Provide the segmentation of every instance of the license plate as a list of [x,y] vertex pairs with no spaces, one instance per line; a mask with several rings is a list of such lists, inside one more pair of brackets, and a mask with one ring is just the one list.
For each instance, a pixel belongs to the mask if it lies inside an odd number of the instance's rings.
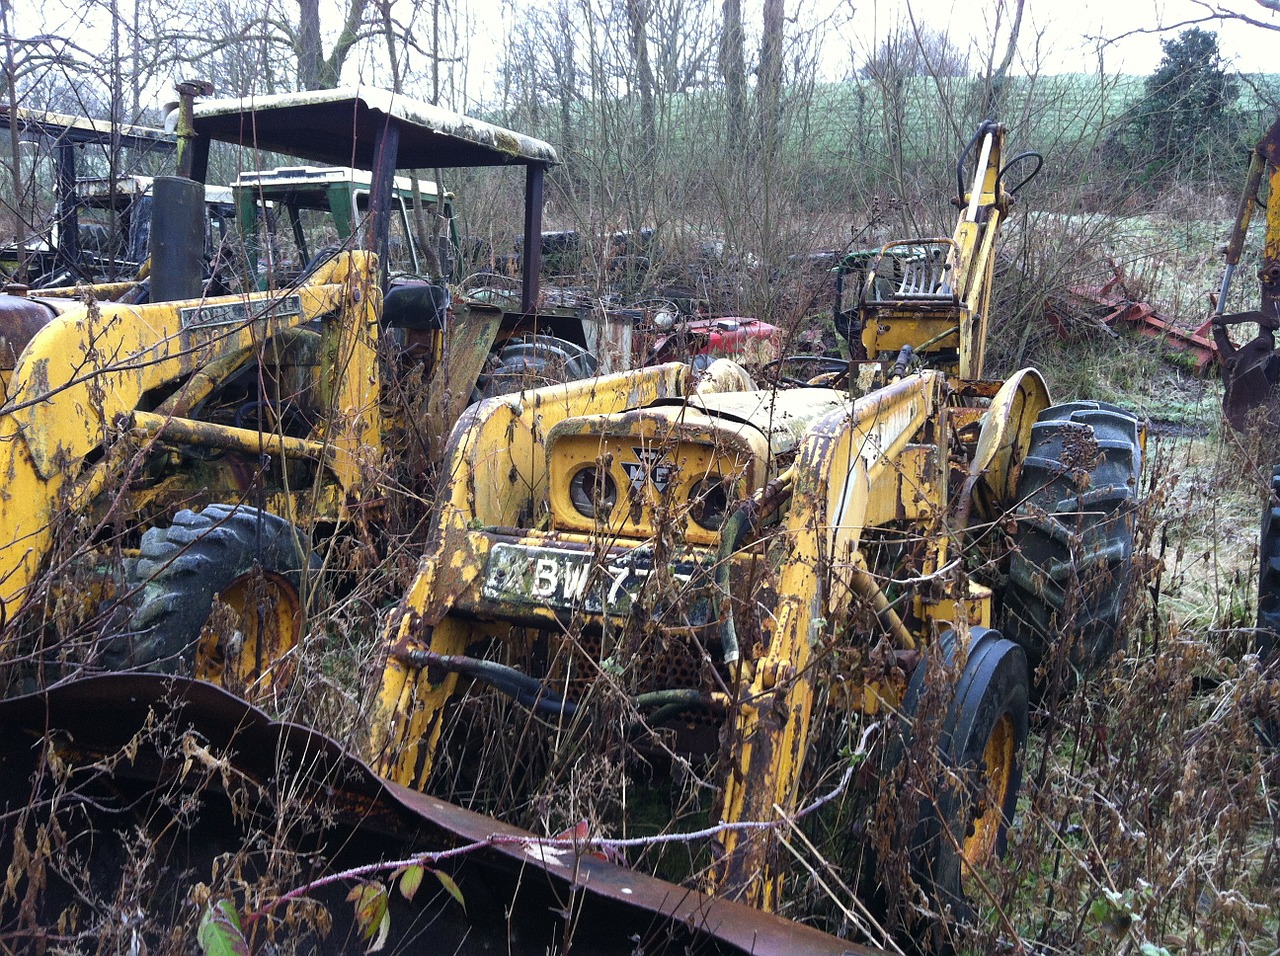
[[[541,605],[554,609],[599,614],[624,615],[629,612],[642,586],[654,573],[652,549],[642,548],[603,557],[581,551],[496,543],[490,552],[482,592],[486,599],[500,602]],[[685,609],[691,625],[706,624],[711,618],[710,602],[704,593],[710,577],[695,560],[677,559],[669,564],[672,583],[677,593],[657,595],[661,603],[668,606],[681,596],[689,596]]]

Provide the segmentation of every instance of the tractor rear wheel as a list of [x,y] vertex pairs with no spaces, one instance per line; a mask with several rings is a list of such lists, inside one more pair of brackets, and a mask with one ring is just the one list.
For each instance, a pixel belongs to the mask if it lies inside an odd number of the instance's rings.
[[210,504],[198,513],[188,510],[177,512],[170,527],[149,529],[142,537],[140,557],[130,570],[129,585],[135,595],[128,633],[114,637],[101,653],[100,662],[108,670],[136,670],[188,674],[255,696],[271,686],[279,689],[289,678],[286,654],[298,641],[302,623],[301,576],[310,559],[310,541],[285,519],[248,506]]
[[[1264,512],[1261,526],[1259,560],[1258,606],[1254,648],[1263,666],[1268,669],[1272,678],[1280,679],[1280,506],[1276,502],[1280,501],[1280,465],[1273,469],[1270,504]],[[1280,705],[1270,701],[1268,711],[1258,716],[1259,733],[1265,744],[1272,747],[1280,747]]]
[[584,348],[572,342],[554,336],[529,334],[511,338],[491,355],[483,373],[477,383],[473,401],[523,390],[575,381],[594,375],[598,366],[596,357]]
[[[914,723],[904,735],[905,750],[920,767],[906,779],[914,779],[919,790],[918,814],[910,843],[910,864],[913,879],[940,910],[951,909],[952,917],[964,921],[974,917],[969,890],[972,871],[1003,855],[1019,792],[1029,719],[1029,680],[1026,659],[1022,649],[993,630],[973,626],[970,631],[968,652],[952,695],[935,698],[948,703],[938,733],[937,763],[928,754],[912,753],[912,743],[921,736],[921,705],[927,699],[926,686],[929,664],[923,661],[913,673],[903,704],[904,715]],[[946,668],[955,668],[959,657],[958,640],[949,630],[940,637],[938,650]]]
[[1135,512],[1142,459],[1137,420],[1121,408],[1098,402],[1077,402],[1046,408],[1033,426],[1030,446],[1019,476],[1011,509],[1016,521],[1001,630],[1024,649],[1034,674],[1063,640],[1067,663],[1084,674],[1102,665],[1121,644],[1121,618],[1132,565]]
[[1255,648],[1261,660],[1265,663],[1273,659],[1280,648],[1280,506],[1275,503],[1280,500],[1280,466],[1276,466],[1273,471],[1271,487],[1271,503],[1263,513],[1260,540],[1257,628]]

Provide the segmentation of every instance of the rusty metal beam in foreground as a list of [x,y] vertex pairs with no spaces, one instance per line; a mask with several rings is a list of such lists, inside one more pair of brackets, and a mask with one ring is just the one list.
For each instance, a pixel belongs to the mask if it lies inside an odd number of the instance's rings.
[[[0,828],[0,859],[12,859],[16,837],[28,839],[54,815],[63,826],[76,822],[86,854],[84,870],[103,882],[102,900],[115,901],[122,885],[118,865],[124,843],[146,836],[165,872],[138,884],[139,906],[161,924],[193,918],[189,894],[198,880],[221,887],[211,876],[220,853],[240,854],[243,877],[262,876],[283,849],[303,861],[298,883],[342,869],[501,838],[437,865],[455,879],[466,901],[466,911],[428,879],[412,903],[392,892],[390,951],[402,951],[429,938],[437,951],[535,953],[573,948],[574,952],[774,954],[872,954],[870,950],[741,904],[716,899],[568,849],[537,848],[535,835],[385,781],[328,737],[296,725],[281,723],[212,684],[152,674],[121,674],[85,678],[0,704],[0,811],[17,823]],[[362,948],[347,897],[349,881],[310,893],[333,917],[333,929],[305,941],[316,952],[357,952]],[[37,918],[50,930],[69,900],[84,895],[81,888],[60,884],[53,866]],[[0,937],[20,914],[0,904]],[[311,931],[304,919],[287,930],[297,938]],[[49,747],[56,751],[57,782],[48,769]],[[181,795],[182,816],[168,812]],[[126,752],[130,759],[104,759]]]

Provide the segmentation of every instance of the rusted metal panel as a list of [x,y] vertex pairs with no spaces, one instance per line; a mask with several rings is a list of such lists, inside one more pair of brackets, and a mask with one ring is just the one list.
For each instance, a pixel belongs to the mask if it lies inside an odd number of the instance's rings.
[[12,371],[16,365],[18,357],[30,341],[56,314],[53,309],[24,295],[6,295],[0,295],[0,371]]
[[[1273,425],[1280,423],[1280,404],[1277,400],[1280,380],[1280,356],[1276,352],[1275,332],[1277,327],[1277,316],[1253,311],[1220,317],[1212,329],[1221,359],[1224,390],[1222,412],[1232,427],[1239,431],[1246,430],[1255,411],[1263,408],[1262,417]],[[1256,336],[1243,345],[1237,347],[1228,336],[1227,325],[1255,322],[1259,330]]]
[[621,313],[598,307],[591,309],[590,314],[583,318],[583,329],[587,349],[596,356],[601,374],[623,371],[634,366],[633,351],[635,339],[633,317],[627,312]]
[[448,318],[443,338],[442,357],[429,378],[427,400],[430,459],[438,458],[452,429],[466,407],[471,404],[473,391],[496,339],[504,314],[498,307],[467,301],[458,306]]
[[[1187,354],[1191,360],[1196,374],[1204,374],[1217,358],[1214,344],[1206,335],[1213,323],[1212,318],[1193,329],[1184,328],[1163,317],[1153,305],[1128,299],[1123,292],[1124,273],[1117,267],[1112,278],[1095,290],[1076,286],[1068,291],[1072,305],[1089,313],[1100,326],[1112,328],[1122,324],[1144,337],[1158,339],[1169,349]],[[1061,303],[1051,300],[1046,303],[1045,314],[1050,324],[1061,337],[1069,337],[1071,333],[1065,315],[1067,311]]]
[[[208,879],[218,853],[238,851],[251,830],[258,841],[282,833],[280,850],[324,855],[329,861],[309,874],[312,879],[338,870],[467,847],[440,865],[461,888],[466,912],[445,893],[418,892],[414,901],[393,900],[388,951],[403,951],[430,923],[433,947],[446,952],[542,953],[571,943],[575,952],[751,954],[870,954],[874,951],[766,913],[636,873],[568,843],[548,844],[536,835],[384,781],[330,737],[282,722],[208,683],[148,674],[84,678],[31,696],[0,701],[0,797],[8,807],[30,807],[20,822],[0,830],[0,858],[12,859],[14,835],[40,825],[61,809],[99,833],[90,852],[109,853],[118,829],[165,849],[169,871],[184,874],[170,890],[181,907],[195,882]],[[332,933],[306,940],[316,952],[347,952],[355,930],[344,882],[330,898],[316,891],[335,923]],[[160,790],[183,798],[190,813],[182,821],[163,814],[148,816],[125,797]],[[242,808],[265,814],[289,791],[306,797],[292,806],[294,826],[269,827],[265,837]],[[61,910],[57,872],[51,872],[44,899],[33,893],[21,905],[36,904],[38,921],[51,928]],[[106,899],[114,899],[122,884],[118,858],[94,856],[86,873],[103,882]],[[57,788],[47,775],[46,745],[60,760]],[[252,847],[240,864],[249,879],[256,867]],[[159,908],[153,913],[159,933],[173,929]],[[0,905],[6,927],[15,912]],[[103,785],[111,796],[93,799]],[[306,920],[292,925],[302,937]],[[237,800],[241,814],[225,812]]]

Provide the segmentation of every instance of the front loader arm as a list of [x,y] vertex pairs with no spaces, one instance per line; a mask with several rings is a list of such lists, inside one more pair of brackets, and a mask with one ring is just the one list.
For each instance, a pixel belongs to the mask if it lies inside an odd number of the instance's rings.
[[[864,531],[898,518],[922,519],[941,515],[946,487],[937,468],[918,468],[907,450],[937,413],[943,379],[939,372],[912,376],[857,401],[852,413],[835,412],[822,419],[807,435],[797,460],[797,483],[783,533],[782,552],[787,555],[778,588],[781,599],[767,653],[751,667],[741,667],[741,687],[733,721],[722,733],[722,759],[727,767],[720,818],[727,822],[776,820],[795,811],[818,672],[817,652],[826,640],[850,641],[852,607],[873,611],[893,643],[903,650],[915,644],[868,571],[859,546]],[[774,857],[778,844],[770,832],[727,830],[721,836],[710,891],[772,909],[782,889]]]
[[[0,468],[5,476],[5,490],[0,496],[0,599],[9,617],[20,606],[52,543],[55,515],[85,515],[93,495],[108,488],[113,477],[105,466],[85,475],[85,465],[120,429],[138,426],[133,417],[146,396],[178,389],[224,357],[249,356],[268,338],[302,327],[317,318],[358,309],[368,313],[367,321],[348,323],[358,334],[335,337],[325,399],[349,416],[360,408],[365,377],[376,372],[376,339],[377,289],[369,291],[362,279],[369,274],[365,254],[357,253],[332,265],[316,282],[280,299],[268,295],[136,305],[91,303],[52,319],[26,346],[11,376],[8,401],[0,410]],[[361,448],[372,438],[366,429],[321,437],[335,447],[330,466],[353,486],[359,482]]]

